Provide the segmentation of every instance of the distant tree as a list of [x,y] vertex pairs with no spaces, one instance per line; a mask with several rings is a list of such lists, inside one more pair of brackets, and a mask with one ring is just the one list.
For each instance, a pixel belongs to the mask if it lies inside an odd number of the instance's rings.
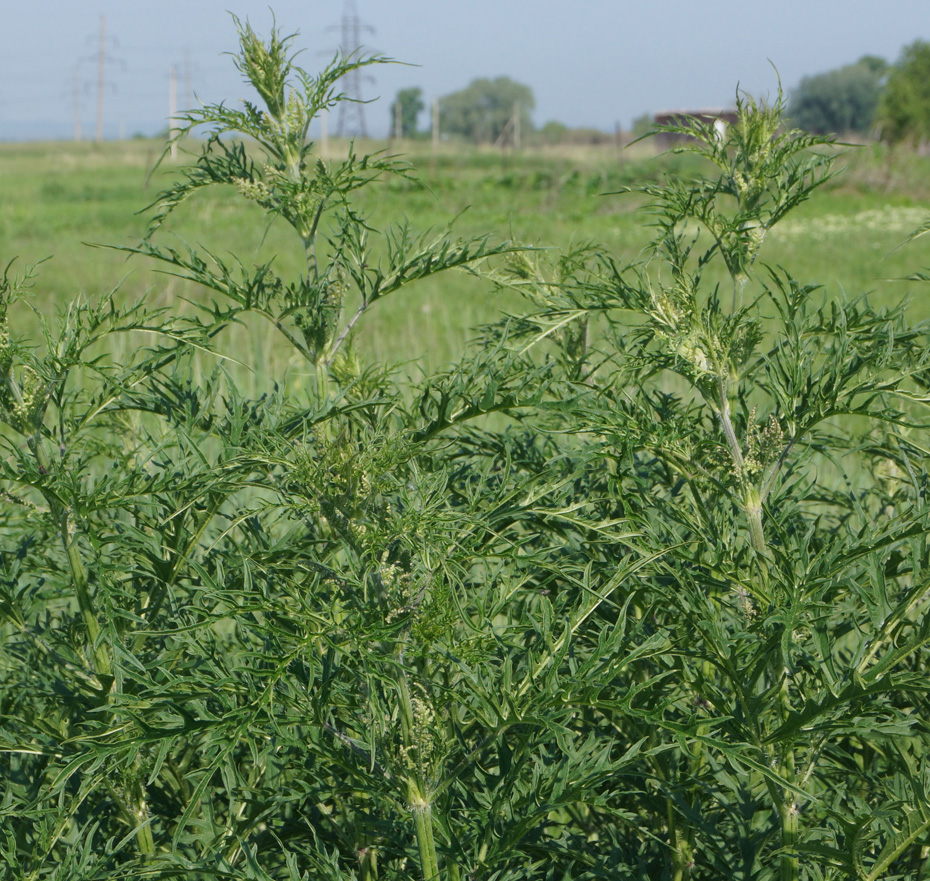
[[888,64],[882,59],[874,56],[865,56],[855,63],[824,73],[803,78],[791,97],[788,109],[789,116],[798,127],[817,134],[854,132],[865,134],[873,128]]
[[493,79],[476,79],[466,88],[440,99],[440,129],[443,133],[460,135],[477,143],[495,142],[513,115],[516,106],[519,111],[522,131],[529,132],[532,128],[530,112],[535,107],[535,101],[531,88],[504,76]]
[[647,113],[641,115],[633,120],[632,125],[631,133],[634,139],[642,138],[651,132],[655,127],[655,117],[651,114]]
[[555,120],[550,120],[540,128],[539,133],[541,141],[547,144],[558,144],[564,142],[570,129],[564,124]]
[[894,142],[907,141],[918,143],[930,140],[930,43],[919,40],[904,48],[896,64],[891,68],[878,110],[878,119],[881,126],[882,137]]
[[616,142],[616,134],[589,127],[570,127],[559,121],[551,120],[536,130],[532,142],[538,145],[591,146]]
[[425,106],[422,96],[422,88],[414,87],[400,90],[390,108],[390,130],[393,135],[397,134],[396,127],[398,107],[399,106],[401,129],[400,137],[411,138],[416,136],[418,128],[418,116],[424,110]]
[[883,76],[887,73],[889,66],[888,62],[879,56],[867,55],[859,59],[857,65],[864,65],[878,75]]

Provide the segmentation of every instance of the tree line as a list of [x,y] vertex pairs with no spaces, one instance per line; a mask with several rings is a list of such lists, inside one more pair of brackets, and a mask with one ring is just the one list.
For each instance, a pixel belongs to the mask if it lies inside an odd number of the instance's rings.
[[[814,134],[851,133],[876,136],[888,141],[921,144],[930,140],[930,43],[919,39],[904,48],[897,62],[890,64],[882,57],[867,55],[855,62],[833,70],[803,78],[791,96],[788,113],[793,124]],[[504,75],[493,78],[476,78],[465,88],[439,99],[439,129],[444,135],[458,137],[476,143],[494,143],[519,131],[530,134],[534,129],[530,113],[535,108],[535,99],[531,88]],[[390,130],[396,136],[413,139],[427,132],[419,128],[419,115],[426,109],[421,87],[401,89],[390,107]],[[553,126],[566,130],[558,123],[548,123],[540,132],[543,137]]]
[[921,144],[930,139],[930,43],[919,39],[904,48],[896,63],[890,64],[877,56],[864,56],[854,63],[819,74],[803,78],[792,94],[788,110],[794,124],[815,134],[852,133],[876,136],[888,141]]
[[[535,99],[531,88],[506,76],[499,76],[494,78],[476,78],[465,88],[439,99],[439,128],[444,134],[461,137],[476,143],[494,143],[504,135],[515,130],[532,131],[531,111],[535,108]],[[422,89],[415,87],[400,90],[390,108],[390,130],[395,136],[414,138],[421,134],[418,124],[419,115],[425,108]]]

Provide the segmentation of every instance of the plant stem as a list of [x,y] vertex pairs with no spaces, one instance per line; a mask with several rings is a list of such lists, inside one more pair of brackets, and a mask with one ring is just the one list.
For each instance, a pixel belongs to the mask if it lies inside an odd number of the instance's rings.
[[319,279],[319,265],[316,250],[316,235],[323,212],[325,204],[325,200],[321,199],[314,214],[310,229],[305,236],[303,236],[305,255],[308,263],[308,268],[312,269],[312,276],[315,281]]
[[143,856],[155,856],[155,845],[150,823],[150,819],[144,787],[141,781],[138,768],[134,768],[130,794],[132,799],[131,812],[133,817],[137,824],[137,833],[136,840],[139,851]]
[[318,357],[315,362],[315,368],[317,392],[318,401],[321,403],[326,399],[329,389],[328,362],[322,357]]
[[[780,794],[779,813],[781,825],[781,843],[783,851],[780,859],[781,881],[799,881],[799,861],[797,853],[797,845],[799,834],[799,808],[796,795],[793,791],[786,789]],[[788,684],[790,672],[785,658],[781,670],[781,684],[779,692],[779,698],[782,721],[787,720],[791,711],[789,688]],[[784,752],[782,762],[783,772],[788,780],[793,784],[797,781],[794,750],[791,744],[787,743],[784,747]]]
[[[433,881],[439,877],[439,873],[432,820],[432,806],[429,793],[423,783],[414,776],[410,776],[407,781],[407,794],[408,802],[414,821],[420,859],[421,872],[425,881]],[[400,716],[403,736],[406,747],[411,747],[414,741],[414,716],[406,674],[401,674],[398,681],[398,691],[400,699]]]
[[[73,535],[69,515],[53,493],[44,493],[45,497],[57,525],[60,539],[68,560],[76,597],[94,658],[94,668],[102,688],[108,690],[112,685],[112,669],[109,654],[100,639],[101,630],[89,588],[89,582],[77,542],[76,535]],[[43,444],[41,436],[37,435],[29,441],[41,471],[46,474],[51,473],[53,466],[50,458]]]
[[732,421],[728,393],[728,383],[722,376],[719,381],[719,391],[720,399],[718,413],[730,453],[739,474],[742,478],[745,471],[745,462],[742,452]]
[[100,639],[101,630],[90,593],[86,571],[78,548],[76,536],[70,535],[70,525],[67,513],[62,511],[57,518],[62,543],[68,558],[77,599],[93,654],[95,671],[101,682],[101,687],[108,691],[112,684],[112,669],[108,651]]
[[425,881],[435,881],[439,876],[438,863],[433,832],[432,819],[432,806],[415,782],[411,781],[408,786],[408,796],[410,803],[410,808],[414,818],[422,874]]
[[682,837],[677,824],[675,811],[671,799],[666,799],[667,820],[669,833],[669,844],[671,848],[672,864],[672,881],[689,881],[693,864],[693,850],[688,835]]
[[343,329],[338,336],[329,347],[326,356],[325,363],[327,366],[332,363],[336,353],[355,325],[369,306],[367,299],[364,299],[362,303]]
[[798,839],[799,825],[798,807],[792,794],[787,793],[780,810],[782,828],[781,841],[783,852],[781,858],[781,881],[798,881],[799,875],[799,862],[796,848]]
[[141,785],[137,767],[133,767],[131,784],[125,788],[121,788],[108,779],[104,781],[104,786],[112,799],[116,804],[120,813],[128,824],[136,829],[136,844],[139,851],[143,856],[150,856],[155,854],[155,845],[149,821],[150,817],[143,787]]
[[767,552],[767,544],[765,539],[762,518],[762,505],[759,493],[753,485],[747,490],[745,500],[745,510],[749,521],[752,544],[755,550],[763,554]]
[[743,295],[748,279],[747,275],[743,272],[732,274],[733,286],[733,294],[732,313],[735,314],[738,310],[742,308],[743,299]]
[[[719,381],[719,393],[720,399],[717,411],[726,440],[737,474],[741,480],[747,480],[745,460],[732,421],[728,393],[728,383],[722,376]],[[744,506],[749,522],[752,543],[755,550],[763,554],[767,552],[767,544],[765,538],[762,517],[762,505],[760,493],[753,485],[746,492]]]
[[377,849],[373,846],[366,848],[360,859],[360,875],[361,881],[377,881],[378,876],[377,861]]

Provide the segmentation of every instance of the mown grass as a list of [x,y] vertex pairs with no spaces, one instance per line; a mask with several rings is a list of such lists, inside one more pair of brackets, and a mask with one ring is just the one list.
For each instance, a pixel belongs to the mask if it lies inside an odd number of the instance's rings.
[[[444,147],[436,157],[425,144],[408,142],[388,146],[408,157],[418,183],[397,178],[361,192],[361,205],[376,229],[409,221],[414,230],[455,228],[461,236],[487,234],[541,248],[565,250],[586,242],[600,243],[621,262],[641,260],[652,230],[643,221],[641,197],[616,191],[672,172],[686,176],[699,170],[690,155],[656,155],[643,143],[622,152],[613,147],[523,152],[519,155]],[[48,259],[41,268],[33,303],[38,313],[49,313],[78,293],[93,295],[118,285],[129,298],[147,294],[155,304],[203,299],[204,293],[118,252],[93,248],[92,244],[133,245],[145,234],[146,217],[139,212],[164,188],[186,156],[166,160],[153,171],[162,147],[158,142],[141,140],[118,143],[0,144],[0,236],[4,261],[16,257],[25,265]],[[825,297],[873,292],[879,303],[893,303],[914,293],[910,316],[915,320],[930,317],[926,296],[900,279],[930,263],[925,240],[899,247],[930,210],[930,159],[868,146],[847,152],[844,172],[771,234],[762,258],[772,266],[789,266],[800,280],[824,284]],[[462,273],[424,282],[412,294],[378,304],[379,318],[359,329],[366,350],[373,358],[421,364],[430,370],[459,355],[475,327],[518,305],[514,296]],[[260,208],[250,217],[231,193],[193,201],[169,230],[183,240],[215,252],[257,262],[272,258],[285,276],[300,271],[301,251],[290,230],[274,225],[258,238],[255,231]],[[244,359],[261,371],[263,359],[275,357],[270,334],[242,333]],[[331,144],[334,156],[347,145]]]

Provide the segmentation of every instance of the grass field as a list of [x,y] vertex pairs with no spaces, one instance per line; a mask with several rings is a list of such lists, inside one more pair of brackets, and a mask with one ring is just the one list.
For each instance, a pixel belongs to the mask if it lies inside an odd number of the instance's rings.
[[[641,196],[615,191],[673,171],[688,175],[690,156],[653,154],[644,143],[625,151],[604,147],[503,154],[497,151],[454,151],[444,145],[440,156],[431,156],[428,145],[408,142],[391,148],[407,157],[420,184],[397,178],[365,191],[360,206],[376,228],[408,221],[414,231],[454,229],[463,236],[485,234],[543,248],[562,250],[584,242],[595,242],[621,261],[641,260],[650,232]],[[43,261],[35,288],[34,307],[46,315],[78,293],[93,294],[117,286],[133,298],[147,291],[154,304],[205,296],[178,280],[154,273],[145,261],[88,244],[133,245],[144,235],[147,217],[139,213],[168,184],[185,154],[152,170],[160,154],[160,143],[141,140],[118,143],[0,144],[0,259],[28,264]],[[841,162],[845,170],[777,228],[766,242],[761,261],[790,267],[801,282],[823,284],[827,296],[873,292],[884,303],[911,297],[914,319],[930,318],[930,308],[923,287],[898,280],[930,264],[929,238],[898,247],[930,213],[930,158],[867,147],[849,151]],[[360,329],[359,343],[373,358],[422,362],[436,368],[463,349],[472,328],[519,304],[515,297],[481,280],[460,274],[423,283],[411,296],[383,302]],[[256,262],[273,257],[284,276],[299,272],[300,250],[290,231],[280,227],[263,230],[258,207],[252,216],[231,198],[206,198],[186,206],[168,233],[221,254],[253,255]],[[250,333],[242,337],[251,363],[258,365],[273,347],[271,335]],[[385,145],[358,144],[359,153]]]

